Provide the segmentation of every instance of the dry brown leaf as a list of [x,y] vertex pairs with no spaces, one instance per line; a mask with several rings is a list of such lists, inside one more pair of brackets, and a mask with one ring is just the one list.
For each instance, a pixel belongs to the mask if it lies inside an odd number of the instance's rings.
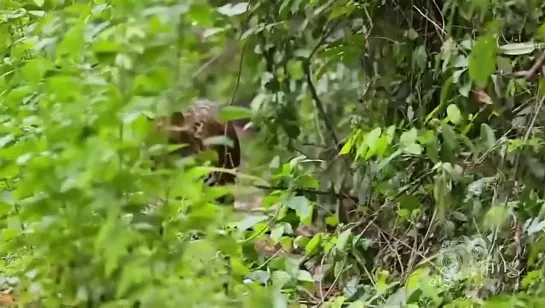
[[483,90],[479,88],[478,87],[475,91],[474,89],[475,97],[479,102],[489,105],[493,104],[493,102],[490,96]]

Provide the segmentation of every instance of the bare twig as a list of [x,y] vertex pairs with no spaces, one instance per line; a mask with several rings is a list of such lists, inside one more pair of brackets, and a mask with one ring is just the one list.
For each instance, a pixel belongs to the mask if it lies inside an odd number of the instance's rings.
[[441,27],[434,21],[425,14],[415,5],[413,5],[413,7],[420,15],[431,23],[439,33],[443,35],[438,35],[442,42],[444,42],[444,37],[442,37],[447,35],[447,34],[445,30]]
[[342,263],[341,269],[335,277],[334,281],[333,282],[326,293],[324,294],[323,295],[319,304],[318,305],[319,308],[325,301],[331,293],[333,289],[341,275],[342,274],[345,272],[346,268],[345,269],[346,260],[344,260],[343,265]]
[[[397,249],[395,249],[391,242],[390,242],[383,232],[379,231],[379,234],[384,238],[385,242],[392,253],[396,256],[396,260],[398,261],[401,273],[402,278],[403,277],[405,276],[404,265],[400,255]],[[414,252],[415,250],[411,248],[411,251]]]
[[[244,56],[247,43],[245,41],[242,46],[241,51],[239,62],[237,78],[234,90],[230,101],[229,106],[233,105],[240,85]],[[245,14],[245,19],[244,26],[241,28],[244,29],[248,26],[251,14],[250,12],[246,11]],[[231,159],[229,151],[227,149],[227,145],[223,146],[224,152],[224,161],[228,161],[227,158]],[[227,138],[228,122],[226,121],[224,125],[224,137]],[[251,0],[247,3],[249,11],[251,5]],[[241,31],[240,39],[245,32]],[[221,173],[217,176],[221,178]]]
[[308,86],[319,113],[320,117],[324,123],[334,144],[334,148],[338,148],[339,142],[332,125],[328,117],[322,102],[317,92],[312,79],[311,71],[310,67],[312,58],[322,45],[325,41],[331,34],[340,22],[340,19],[327,31],[325,31],[323,35],[318,42],[309,55],[304,64],[304,69]]
[[202,65],[192,74],[192,78],[195,78],[208,68],[208,67],[220,58],[226,51],[225,50],[215,55],[208,60]]
[[527,81],[529,79],[536,74],[542,65],[545,60],[545,51],[543,51],[539,57],[536,60],[532,67],[528,70],[526,76],[524,77]]
[[526,80],[531,80],[537,76],[540,69],[545,61],[545,51],[543,51],[539,57],[536,60],[530,69],[526,70],[517,71],[509,73],[498,72],[502,76],[504,76],[514,78],[523,78]]
[[409,249],[422,258],[422,261],[418,263],[416,267],[426,263],[428,264],[435,269],[437,269],[437,267],[432,261],[437,255],[437,254],[433,256],[429,257],[427,257],[422,253],[418,251],[414,251],[412,247],[403,241],[399,239],[395,236],[391,234],[376,224],[374,222],[373,225],[378,230],[384,234],[388,235],[391,238],[403,246]]
[[310,63],[305,64],[305,72],[309,89],[314,100],[319,113],[320,117],[324,123],[329,133],[331,140],[334,144],[334,148],[339,148],[339,141],[334,130],[321,101],[318,95],[315,87],[312,80],[310,69]]

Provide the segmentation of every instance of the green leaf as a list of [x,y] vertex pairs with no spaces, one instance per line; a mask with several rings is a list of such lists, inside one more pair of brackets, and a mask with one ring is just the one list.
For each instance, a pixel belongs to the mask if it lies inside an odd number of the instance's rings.
[[309,201],[306,197],[302,196],[294,196],[287,200],[285,204],[288,208],[290,208],[296,211],[301,220],[304,220],[312,214],[310,210],[310,205]]
[[235,145],[234,144],[233,140],[226,136],[220,135],[218,136],[214,136],[206,138],[202,141],[204,146],[213,146],[217,145],[224,146],[232,147]]
[[316,179],[309,175],[301,175],[295,179],[295,182],[298,187],[313,188],[319,188],[320,184]]
[[375,288],[376,286],[376,291],[380,294],[384,293],[388,288],[387,280],[389,276],[389,272],[386,270],[381,270],[376,273],[376,283]]
[[74,58],[78,57],[82,55],[82,51],[85,47],[84,34],[84,30],[82,26],[78,25],[79,26],[70,27],[65,34],[62,41],[57,45],[56,52],[58,57],[66,55],[70,56]]
[[0,137],[0,148],[4,147],[5,146],[14,140],[15,140],[14,136],[13,134],[9,134],[2,137]]
[[369,159],[372,155],[376,153],[377,143],[377,142],[380,137],[382,133],[382,128],[378,127],[369,132],[365,137],[364,142],[368,149],[367,154],[366,152],[365,159]]
[[245,107],[237,106],[228,106],[221,108],[218,118],[223,121],[231,121],[240,119],[251,118],[252,114],[252,113],[251,109]]
[[444,83],[442,87],[441,86],[440,97],[440,104],[426,116],[425,123],[427,123],[437,115],[446,105],[449,98],[449,93],[451,88],[454,83],[454,77],[450,76]]
[[304,270],[300,270],[297,278],[299,281],[314,282],[314,280],[309,272]]
[[406,220],[409,217],[410,213],[408,210],[404,209],[398,209],[397,213],[398,217],[402,219],[402,220]]
[[386,154],[388,149],[390,148],[390,144],[388,140],[389,138],[388,136],[384,135],[382,135],[377,141],[375,147],[375,154],[376,156],[381,158]]
[[458,87],[458,93],[464,97],[468,97],[472,87],[472,83],[470,79],[469,81],[468,81],[462,85]]
[[296,80],[300,80],[304,78],[306,76],[305,75],[301,61],[297,61],[291,60],[287,62],[287,69],[289,74],[292,78]]
[[520,55],[529,54],[533,53],[538,47],[539,49],[543,48],[543,44],[537,44],[534,42],[525,42],[521,43],[510,43],[503,45],[499,47],[500,52],[501,52],[506,55]]
[[388,127],[386,131],[386,139],[389,145],[390,144],[391,144],[395,136],[396,130],[396,126],[394,125],[392,125]]
[[250,269],[245,265],[243,261],[238,258],[234,257],[230,257],[230,264],[232,272],[234,275],[243,276],[249,275],[250,271]]
[[427,67],[427,58],[428,56],[425,47],[421,44],[413,53],[413,57],[415,65],[419,67],[421,69],[426,69]]
[[110,41],[104,40],[98,40],[93,43],[92,48],[93,52],[94,52],[98,54],[107,54],[111,53],[114,54],[120,51],[121,47],[121,45],[117,42]]
[[217,8],[217,10],[220,14],[228,16],[234,16],[242,14],[246,12],[249,6],[249,2],[239,2],[241,3],[233,4],[229,3]]
[[378,171],[382,170],[385,166],[389,164],[393,159],[402,154],[403,151],[401,150],[396,150],[395,152],[390,155],[390,156],[385,159],[384,159],[379,163],[378,168],[377,166]]
[[404,131],[400,137],[400,143],[403,147],[404,146],[410,145],[416,142],[418,133],[417,134],[417,130],[414,128],[413,128],[410,130],[405,132]]
[[265,215],[260,215],[256,216],[249,216],[245,218],[241,221],[236,223],[235,225],[238,229],[242,230],[246,230],[250,228],[255,226],[258,223],[265,221],[269,219],[269,217]]
[[363,308],[365,307],[363,302],[361,301],[353,301],[348,304],[347,308]]
[[404,151],[411,154],[418,155],[422,154],[422,148],[419,144],[415,143],[408,145],[403,148]]
[[448,120],[455,124],[458,124],[461,120],[462,118],[461,113],[458,107],[454,104],[450,104],[447,108],[447,114]]
[[419,289],[421,279],[424,277],[428,276],[430,270],[426,267],[422,267],[418,268],[412,272],[407,280],[406,287],[406,296],[409,297],[416,291]]
[[540,40],[545,41],[545,23],[543,23],[538,29],[536,35],[537,33],[537,36]]
[[53,62],[41,57],[37,57],[32,59],[24,65],[21,69],[21,71],[25,78],[33,84],[36,85],[39,83],[46,72],[53,67]]
[[213,12],[208,4],[204,3],[192,3],[187,12],[185,16],[189,20],[201,26],[212,27],[214,24],[214,19]]
[[279,168],[280,164],[280,158],[277,154],[271,161],[269,164],[269,168],[271,169],[275,169]]
[[277,225],[271,232],[271,238],[276,244],[282,236],[284,232],[284,225]]
[[456,134],[452,128],[452,127],[447,124],[442,124],[441,127],[441,132],[445,142],[451,150],[456,149],[458,143],[457,139]]
[[489,77],[495,71],[496,67],[497,44],[494,35],[489,34],[479,38],[473,47],[471,51],[469,63],[469,76],[479,87],[483,88],[487,85]]
[[411,211],[418,209],[420,206],[420,202],[418,198],[414,195],[412,195],[402,194],[398,199],[401,208],[404,209]]
[[336,249],[339,251],[343,251],[345,248],[348,241],[351,237],[352,234],[351,229],[346,229],[348,230],[343,231],[338,237],[336,245]]
[[483,141],[487,148],[487,149],[491,149],[496,143],[496,138],[493,129],[487,124],[482,122],[481,127],[480,136],[482,141]]
[[248,277],[249,278],[255,281],[257,281],[263,284],[266,284],[269,280],[271,277],[271,276],[270,272],[261,270],[256,270],[249,274]]
[[331,215],[325,218],[325,223],[330,226],[334,227],[338,225],[339,223],[338,216],[336,215]]
[[342,308],[344,303],[346,299],[344,296],[336,296],[338,297],[331,298],[329,301],[330,304],[329,305],[330,308]]
[[497,56],[497,66],[500,71],[507,73],[512,73],[513,71],[513,67],[510,59],[506,57]]
[[289,282],[292,278],[287,272],[283,271],[276,271],[272,273],[271,280],[272,284],[275,288],[279,289],[283,288],[285,284]]
[[318,251],[320,244],[321,244],[322,236],[319,232],[318,234],[315,234],[313,238],[309,241],[305,247],[305,254],[306,256],[310,256],[314,254]]
[[353,146],[354,138],[352,135],[346,142],[341,149],[339,155],[343,155],[348,154],[351,150]]
[[278,241],[284,250],[288,250],[292,248],[293,246],[293,238],[289,236],[284,236],[280,238],[279,241]]

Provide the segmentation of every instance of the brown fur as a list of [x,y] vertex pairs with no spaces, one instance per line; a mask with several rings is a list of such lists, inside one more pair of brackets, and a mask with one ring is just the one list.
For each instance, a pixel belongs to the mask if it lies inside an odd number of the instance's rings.
[[[181,148],[177,153],[182,156],[186,156],[200,152],[209,149],[202,143],[205,139],[216,136],[225,136],[232,140],[233,148],[226,145],[214,145],[210,147],[218,154],[218,160],[215,165],[218,167],[228,169],[234,169],[238,168],[240,164],[241,152],[239,139],[233,123],[229,122],[225,123],[218,119],[219,107],[217,103],[207,100],[196,100],[186,112],[175,112],[169,117],[160,117],[156,119],[156,123],[159,129],[168,133],[168,142],[172,144],[188,144],[188,146]],[[225,173],[214,173],[213,176],[217,178],[214,184],[224,185],[235,183],[236,178],[233,174]]]

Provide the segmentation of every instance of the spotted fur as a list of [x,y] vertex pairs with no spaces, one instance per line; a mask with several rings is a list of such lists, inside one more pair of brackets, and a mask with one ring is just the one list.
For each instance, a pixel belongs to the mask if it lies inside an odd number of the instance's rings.
[[[169,139],[169,143],[174,144],[184,143],[190,145],[177,151],[180,156],[186,156],[200,152],[209,149],[215,150],[218,155],[217,167],[228,169],[235,169],[239,167],[241,153],[239,141],[234,125],[230,122],[224,123],[218,119],[220,108],[217,103],[209,100],[197,100],[184,112],[175,112],[169,117],[162,117],[155,120],[159,128],[168,132]],[[229,173],[212,173],[205,179],[207,184],[211,186],[218,184],[221,185],[234,184],[236,179],[234,175]],[[205,146],[202,141],[211,137],[225,135],[233,141],[233,147],[229,147],[224,145],[217,145]]]

